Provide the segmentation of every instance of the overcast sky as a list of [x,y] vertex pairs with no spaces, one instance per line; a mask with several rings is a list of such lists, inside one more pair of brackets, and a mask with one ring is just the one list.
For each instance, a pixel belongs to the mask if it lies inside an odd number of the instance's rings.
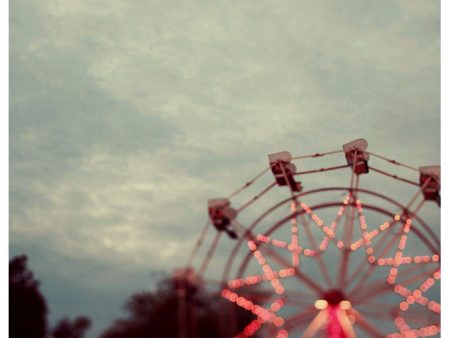
[[63,315],[89,315],[94,321],[93,336],[120,314],[122,304],[131,293],[151,286],[162,271],[171,272],[190,249],[206,217],[206,199],[230,192],[266,165],[266,154],[287,149],[296,155],[338,149],[353,138],[366,137],[373,151],[416,165],[439,163],[440,117],[440,24],[439,1],[231,1],[212,1],[10,0],[10,255],[26,253],[48,301],[53,321]]

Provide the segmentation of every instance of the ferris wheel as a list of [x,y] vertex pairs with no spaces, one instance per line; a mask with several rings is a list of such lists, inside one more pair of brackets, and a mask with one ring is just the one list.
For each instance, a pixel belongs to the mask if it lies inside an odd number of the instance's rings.
[[[440,195],[440,166],[434,165],[417,168],[368,151],[368,142],[362,138],[345,144],[340,150],[293,157],[287,150],[268,155],[268,166],[260,173],[227,196],[208,200],[208,221],[201,232],[185,268],[179,269],[174,277],[178,283],[180,300],[185,297],[187,289],[208,288],[209,292],[217,292],[232,307],[242,308],[255,318],[243,328],[236,328],[232,311],[223,311],[223,337],[316,337],[339,338],[368,337],[426,337],[440,335],[440,242],[439,235]],[[187,322],[183,315],[187,302],[179,301],[180,337],[188,337]]]

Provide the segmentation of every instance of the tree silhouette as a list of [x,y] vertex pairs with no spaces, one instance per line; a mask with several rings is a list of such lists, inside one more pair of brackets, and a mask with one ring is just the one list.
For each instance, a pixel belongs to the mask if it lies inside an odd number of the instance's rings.
[[80,316],[72,321],[67,318],[64,318],[59,321],[52,330],[51,338],[83,338],[86,332],[91,326],[91,321],[88,317]]
[[[12,258],[9,263],[9,338],[45,338],[48,336],[47,315],[47,304],[45,299],[39,289],[39,283],[34,277],[32,272],[28,269],[27,264],[28,259],[26,255],[20,255]],[[72,321],[64,317],[51,331],[51,338],[83,338],[85,333],[92,323],[88,317],[78,317]]]
[[33,278],[33,274],[27,267],[27,256],[21,255],[11,259],[9,265],[9,334],[10,338],[42,338],[46,336],[47,328],[47,307],[46,302],[39,289],[39,282]]
[[[180,294],[180,289],[172,279],[163,279],[158,285],[155,291],[133,294],[124,307],[128,313],[128,318],[117,319],[99,338],[147,338],[151,337],[158,338],[179,338],[179,315],[178,311],[180,303],[184,299],[186,307],[187,326],[183,333],[187,338],[196,337],[202,338],[221,337],[224,329],[232,334],[236,334],[255,318],[252,314],[226,301],[220,295],[211,295],[201,289],[194,289],[186,288],[184,295]],[[229,315],[236,319],[236,326],[232,329]]]

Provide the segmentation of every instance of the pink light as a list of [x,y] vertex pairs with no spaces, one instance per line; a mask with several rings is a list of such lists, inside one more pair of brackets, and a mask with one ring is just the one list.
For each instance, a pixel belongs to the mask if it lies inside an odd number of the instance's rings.
[[387,279],[387,281],[389,284],[393,284],[395,281],[398,273],[398,269],[396,268],[391,268],[390,271],[389,275]]
[[305,249],[304,252],[303,252],[305,256],[312,256],[314,255],[314,251],[309,249]]
[[266,236],[262,235],[257,235],[257,240],[264,243],[268,243],[270,242],[270,238]]
[[303,210],[309,214],[312,212],[310,208],[304,203],[302,202],[300,205]]
[[264,264],[263,266],[262,264],[262,268],[263,270],[266,274],[272,272],[272,271],[269,265],[268,264]]
[[244,286],[244,280],[240,279],[236,279],[238,280],[233,280],[228,283],[228,286],[231,288],[238,288]]
[[287,244],[286,242],[274,239],[273,238],[272,243],[273,245],[277,247],[284,248],[288,245]]
[[276,338],[288,338],[288,332],[285,330],[280,330],[277,335]]
[[273,322],[275,326],[280,327],[284,324],[284,319],[280,317],[276,317],[274,320],[274,322]]
[[273,312],[275,312],[279,311],[281,307],[280,303],[276,302],[275,302],[271,304],[271,308]]

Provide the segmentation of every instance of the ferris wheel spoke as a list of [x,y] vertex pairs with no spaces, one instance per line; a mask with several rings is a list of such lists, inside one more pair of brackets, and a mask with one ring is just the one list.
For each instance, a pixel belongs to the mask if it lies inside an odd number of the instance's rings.
[[365,299],[367,300],[354,304],[358,304],[357,308],[361,310],[361,311],[364,309],[370,311],[374,310],[379,311],[386,311],[394,309],[397,305],[398,304],[392,303],[381,303],[375,300],[371,299]]
[[346,312],[346,311],[341,310],[337,308],[336,314],[339,322],[344,333],[346,338],[356,338],[356,334],[355,333],[351,322]]
[[[286,304],[304,304],[311,305],[317,297],[315,294],[290,290],[284,294],[282,298],[285,300]],[[239,289],[239,295],[243,296],[250,300],[258,300],[265,301],[273,297],[273,289],[260,288],[256,288],[246,287],[248,288]],[[236,290],[236,288],[230,287],[230,290]],[[220,293],[216,294],[219,295]]]
[[439,318],[440,314],[430,311],[428,316],[423,316],[423,312],[422,309],[411,309],[411,308],[402,313],[403,319],[404,317],[406,321],[415,325],[423,325],[432,320],[434,321]]
[[345,213],[346,209],[348,205],[349,195],[347,195],[347,196],[344,200],[343,204],[340,207],[335,218],[330,225],[329,229],[324,227],[320,229],[325,233],[325,236],[318,248],[322,251],[326,250],[330,241],[332,241],[337,247],[337,241],[334,236],[335,236],[335,233],[336,229]]
[[249,300],[256,301],[266,301],[266,300],[271,298],[273,291],[274,290],[264,289],[259,289],[252,291],[253,290],[249,290],[245,289],[247,290],[240,290],[239,293],[240,296],[244,297]]
[[316,259],[325,281],[328,287],[331,288],[333,283],[332,284],[331,278],[326,267],[322,256],[319,252],[319,249],[311,231],[310,227],[310,223],[303,214],[300,214],[300,219],[302,223],[310,243],[314,251],[317,255],[317,259]]
[[350,253],[350,249],[346,248],[344,248],[343,250],[342,248],[341,258],[341,262],[338,277],[338,286],[341,290],[342,289],[344,285],[344,281],[347,273],[348,268],[348,264]]
[[350,189],[350,203],[349,203],[351,208],[349,218],[347,219],[348,214],[347,212],[346,221],[346,226],[344,230],[344,245],[345,247],[349,247],[352,241],[354,232],[355,214],[355,203],[357,199],[357,193],[359,185],[359,175],[355,175],[354,186],[353,183]]
[[[302,281],[309,287],[320,294],[322,294],[324,290],[322,289],[320,285],[303,273],[296,267],[292,267],[295,271],[294,276],[295,276],[300,280]],[[277,252],[266,246],[262,246],[260,251],[265,251],[265,252],[270,254],[281,266],[290,266],[289,262],[282,256],[277,253]]]
[[336,166],[324,168],[310,170],[298,172],[293,175],[296,176],[302,176],[308,174],[319,173],[323,172],[332,171],[340,169],[348,168],[350,166],[348,165],[338,165],[340,166]]
[[[347,286],[348,287],[349,287],[356,281],[356,277],[361,275],[367,268],[367,259],[364,255],[359,265],[355,268],[353,272],[347,279],[345,283]],[[371,265],[370,265],[369,269],[373,268],[375,266]],[[349,292],[351,293],[353,290]]]
[[346,218],[344,232],[343,248],[342,250],[338,281],[338,286],[341,290],[343,288],[347,273],[351,251],[350,246],[353,237],[355,217],[355,202],[357,197],[356,192],[358,188],[359,182],[359,175],[356,175],[355,184],[353,187],[353,176],[355,176],[354,169],[355,171],[356,162],[355,160],[352,174],[352,178],[350,190],[350,206],[351,204],[350,216],[348,210],[346,213]]
[[[365,287],[363,292],[359,292],[353,295],[355,298],[352,300],[357,303],[361,299],[367,299],[371,297],[378,296],[382,294],[390,291],[393,289],[393,285],[387,283],[385,279],[380,279],[372,283]],[[434,268],[427,271],[423,271],[417,275],[401,281],[396,282],[403,286],[407,286],[423,279],[424,277],[434,275],[432,274],[439,269]]]
[[[288,304],[293,306],[300,305],[302,306],[309,305],[313,302],[311,301],[298,299],[296,296],[296,298],[286,297],[285,300],[286,304]],[[289,305],[285,305],[287,306]]]
[[[379,241],[378,239],[378,235],[379,237],[381,233],[385,237],[389,234],[392,229],[390,228],[398,222],[394,219],[389,222],[385,222],[381,224],[368,233],[366,233],[367,238],[370,244],[374,239],[377,239],[377,242],[385,242],[380,239]],[[364,234],[362,234],[362,237],[358,240],[353,243],[352,242],[352,246],[355,246],[355,250],[362,246],[361,242],[370,248],[371,248],[373,252],[375,248],[370,245],[366,245],[365,238]],[[361,216],[363,216],[362,213]]]
[[[281,255],[263,242],[258,251],[256,245],[253,247],[254,243],[255,237],[249,235],[253,244],[251,248],[255,257],[263,269],[265,273],[274,276],[271,278],[271,282],[275,280],[276,284],[280,284],[277,277],[272,268],[267,264],[267,260],[262,256],[262,252],[263,253],[271,257],[275,261],[283,267],[288,267],[289,272],[287,275],[296,277],[305,283],[305,285],[317,292],[319,294],[323,292],[322,288],[312,279],[303,273],[299,271],[298,267],[293,266]],[[280,285],[278,285],[278,292],[284,292],[284,288]],[[276,291],[277,291],[277,287],[274,286]],[[265,271],[266,270],[271,270],[269,271]]]
[[[361,235],[361,239],[363,242],[366,249],[366,255],[363,255],[361,261],[353,271],[350,277],[345,280],[345,285],[351,286],[356,279],[356,277],[362,274],[365,269],[367,269],[367,263],[370,258],[370,255],[374,255],[376,250],[379,248],[380,244],[384,242],[389,233],[386,229],[390,228],[392,225],[390,221],[389,226],[385,225],[387,223],[384,223],[378,227],[383,230],[380,231],[386,231],[382,236],[375,246],[372,246],[370,241],[374,238],[372,237],[367,244],[365,236],[367,235],[366,232],[367,224],[366,226],[362,205],[360,201],[357,201],[359,219]],[[368,269],[371,270],[375,268],[375,265],[371,264]],[[362,278],[357,284],[361,282]]]
[[[358,311],[365,316],[368,317],[374,318],[378,320],[390,319],[394,319],[393,310],[395,309],[396,305],[392,305],[391,307],[388,306],[384,308],[375,308],[375,310],[371,309],[366,309],[361,306],[358,306]],[[372,305],[367,305],[370,306]]]
[[[360,263],[359,264],[353,271],[353,272],[349,278],[347,279],[347,283],[352,283],[348,285],[350,286],[356,282],[356,287],[360,283],[365,282],[366,278],[367,278],[371,277],[368,275],[366,276],[365,274],[361,275],[366,268],[367,270],[367,260],[366,256],[363,256]],[[390,232],[386,231],[379,239],[375,245],[375,246],[371,247],[372,251],[372,255],[375,255],[376,252],[381,246],[385,241],[390,233]],[[371,264],[368,269],[367,274],[372,273],[372,269],[373,271],[376,267],[376,264]],[[361,276],[357,282],[357,280],[356,276]],[[381,254],[380,257],[382,256]]]
[[[335,236],[334,231],[336,227],[337,223],[333,222],[330,228],[324,226],[323,227],[324,223],[315,213],[313,213],[311,208],[303,202],[299,203],[303,211],[301,214],[303,215],[304,213],[308,214],[310,220],[314,222],[325,235],[324,239],[330,240],[337,244],[337,240],[333,237]],[[323,240],[319,248],[323,252],[328,244],[328,242],[325,244]],[[324,247],[322,246],[325,245]]]
[[365,331],[370,335],[373,337],[377,338],[381,338],[385,336],[385,335],[381,332],[374,326],[367,321],[358,311],[354,309],[349,309],[349,313],[354,316],[355,320],[355,325],[356,325]]
[[[431,176],[424,182],[424,184],[423,185],[419,187],[418,191],[415,193],[411,199],[407,204],[405,208],[407,210],[412,206],[417,198],[422,194],[424,190],[430,183],[432,179]],[[415,210],[414,215],[420,208],[418,207],[416,211]],[[424,202],[424,199],[423,200]]]
[[435,272],[439,270],[439,268],[434,268],[427,271],[424,271],[417,275],[413,276],[408,279],[400,281],[399,280],[399,284],[406,286],[417,282],[421,280],[425,277],[428,276],[432,276],[434,272]]
[[[357,301],[361,299],[366,299],[371,297],[378,296],[389,291],[393,290],[395,284],[389,284],[384,277],[381,279],[377,280],[366,286],[361,291],[354,294],[355,300]],[[429,276],[431,272],[422,272],[418,275],[401,281],[397,281],[397,284],[401,285],[406,286],[413,283],[418,281],[428,275]]]
[[314,307],[310,307],[304,311],[296,314],[287,319],[286,320],[283,326],[288,331],[292,330],[296,328],[302,327],[315,316],[315,311],[316,311]]
[[314,158],[321,157],[327,155],[339,153],[341,153],[344,151],[342,150],[337,150],[335,151],[331,151],[323,153],[318,153],[307,155],[301,155],[293,157],[292,156],[292,160],[304,159],[309,158]]
[[381,155],[377,154],[374,153],[370,151],[365,151],[369,154],[373,156],[384,160],[395,165],[404,167],[410,169],[414,171],[419,172],[419,169],[416,168],[412,166],[405,164],[404,164],[393,159],[390,159]]
[[440,267],[433,266],[428,270],[427,271],[426,266],[432,263],[425,264],[417,263],[419,264],[414,264],[410,267],[401,271],[401,273],[403,280],[397,281],[397,284],[406,285],[414,282],[417,277],[420,281],[420,278],[427,276],[431,276]]
[[[366,272],[358,279],[354,281],[355,286],[349,291],[350,294],[354,292],[357,289],[361,290],[365,288],[364,284],[366,283],[366,282],[372,275],[377,269],[378,266],[375,264],[370,264],[370,265]],[[382,252],[378,257],[380,258],[387,254],[392,247],[395,242],[400,236],[403,231],[404,230],[400,229],[399,230],[390,241],[386,246]],[[375,253],[380,247],[383,242],[379,241],[376,243],[381,245],[380,246],[376,245],[373,251],[375,255]]]
[[[310,293],[293,290],[289,290],[288,295],[289,296],[293,296],[306,298],[310,298],[316,300],[316,296],[318,296],[314,293]],[[309,302],[312,303],[314,302]]]
[[291,248],[292,258],[292,265],[297,266],[299,265],[299,256],[300,252],[299,239],[298,223],[297,210],[297,201],[292,201],[291,204],[292,217],[291,218],[291,243],[288,248]]
[[289,306],[293,307],[300,304],[304,307],[310,307],[317,299],[317,295],[315,294],[290,290],[283,295],[283,298],[287,308]]
[[421,185],[413,181],[400,177],[397,175],[391,174],[382,170],[372,167],[374,166],[369,166],[369,169],[380,174],[387,176],[392,178],[403,182],[412,185],[416,186],[420,186]]
[[192,265],[192,263],[196,256],[198,252],[198,251],[203,243],[204,239],[206,236],[207,232],[210,227],[210,221],[209,218],[202,230],[200,235],[197,240],[194,248],[189,257],[187,264],[188,267]]
[[373,319],[382,321],[389,319],[394,320],[396,316],[396,312],[398,309],[398,304],[392,303],[388,304],[375,302],[371,300],[369,302],[368,300],[365,302],[355,303],[357,311],[359,311],[365,317],[373,318]]
[[352,303],[359,304],[359,303],[368,301],[376,296],[380,296],[379,295],[389,291],[392,291],[392,285],[388,284],[385,279],[383,279],[367,286],[363,289],[361,289],[362,291],[357,292],[351,295],[351,299]]
[[[384,248],[383,250],[378,256],[379,259],[384,257],[392,248],[394,244],[398,239],[400,244],[400,238],[404,232],[405,226],[396,232],[389,242]],[[375,271],[376,265],[371,265],[369,269],[360,279],[356,284],[356,285],[350,292],[354,291],[356,287],[360,288],[362,283],[363,285],[367,280]],[[380,249],[381,249],[381,244],[383,244],[385,238],[389,232],[385,232],[387,233],[382,238],[378,240],[377,244],[373,251],[374,253]],[[414,212],[414,216],[418,210],[422,207],[423,201],[419,205]],[[410,204],[415,201],[415,196],[410,202]],[[411,221],[413,218],[408,219]]]
[[[416,264],[416,265],[404,271],[402,271],[402,275],[403,279],[398,281],[397,284],[404,286],[414,283],[423,279],[427,277],[433,276],[435,272],[439,271],[440,267],[433,267],[427,270],[426,271],[425,265],[420,264]],[[415,272],[418,272],[418,274],[411,276],[407,279],[405,278]],[[416,269],[412,268],[416,267]]]
[[[401,255],[403,254],[403,250],[406,244],[406,239],[407,239],[405,227],[408,226],[408,232],[409,230],[408,220],[403,228],[397,232],[383,251],[380,255],[378,259],[381,259],[392,247],[395,242],[399,239],[397,251],[395,255],[395,262],[397,262],[397,257],[399,256],[401,260]],[[361,279],[356,285],[361,289],[365,289],[365,284],[370,277],[376,270],[377,265],[372,264],[368,271],[364,275]],[[394,283],[397,275],[398,269],[396,264],[394,268],[391,268],[387,281],[391,284]]]
[[411,333],[411,336],[416,336],[418,330],[420,333],[421,329],[425,336],[433,336],[437,335],[440,331],[440,324],[439,322],[432,325],[425,326],[418,329],[413,329],[407,328],[409,329],[400,330],[401,333],[396,333],[398,332],[388,334],[387,337],[392,337],[399,338],[407,336]]
[[203,275],[209,264],[218,245],[222,232],[217,232],[204,260],[199,270],[199,274],[200,276]]
[[271,169],[271,166],[270,166],[266,168],[261,172],[253,178],[245,183],[245,184],[236,190],[227,197],[227,199],[231,199],[232,197],[236,195],[250,186],[258,179]]
[[[438,262],[435,262],[431,261],[426,263],[424,262],[415,263],[411,264],[411,266],[406,268],[402,271],[402,275],[408,275],[413,272],[418,271],[416,270],[420,269],[424,270],[427,265],[436,264],[438,264]],[[436,269],[439,269],[437,266]]]
[[271,190],[272,188],[276,186],[276,182],[274,182],[268,186],[261,191],[256,195],[237,209],[238,214],[240,212],[241,212],[248,207],[254,203],[261,197]]
[[[377,258],[383,258],[392,248],[396,241],[398,241],[403,232],[403,229],[398,229],[398,230],[393,236],[388,243],[383,249],[383,251],[379,254]],[[384,244],[380,241],[379,242],[380,244]],[[379,248],[381,249],[381,245]]]
[[327,320],[328,316],[325,310],[320,310],[311,322],[305,331],[302,336],[302,338],[312,338],[325,323]]

